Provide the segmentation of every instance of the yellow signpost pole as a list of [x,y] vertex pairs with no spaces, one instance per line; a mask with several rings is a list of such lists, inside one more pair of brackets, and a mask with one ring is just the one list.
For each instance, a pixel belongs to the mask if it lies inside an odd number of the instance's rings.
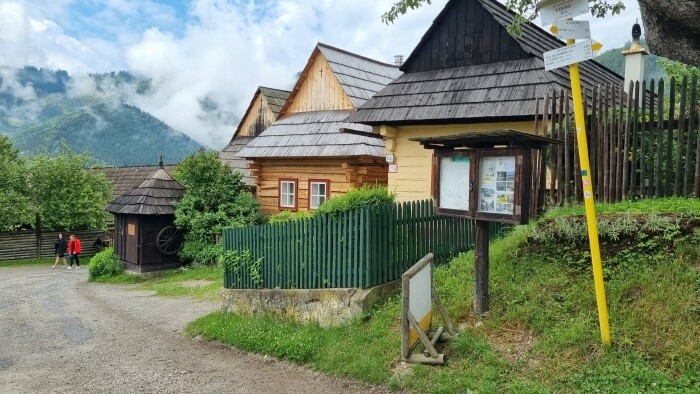
[[[582,95],[578,62],[569,66],[573,100],[576,131],[577,138],[585,207],[594,279],[599,321],[602,341],[604,345],[609,346],[611,342],[610,334],[609,321],[603,275],[595,208],[594,201],[593,186],[590,167],[584,116]],[[571,45],[575,44],[575,39],[568,39],[566,44]]]

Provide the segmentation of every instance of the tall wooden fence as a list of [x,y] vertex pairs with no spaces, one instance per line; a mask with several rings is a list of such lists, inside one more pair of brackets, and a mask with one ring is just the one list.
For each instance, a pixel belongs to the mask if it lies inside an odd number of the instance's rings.
[[[59,231],[34,231],[0,232],[0,261],[17,260],[37,258],[45,258],[54,257],[54,247]],[[105,241],[105,232],[101,230],[83,230],[71,232],[62,232],[67,242],[69,234],[75,234],[81,241],[81,255],[91,256],[95,254],[96,250],[93,244],[98,237]]]
[[[366,288],[399,279],[404,271],[430,251],[435,254],[435,264],[443,264],[458,254],[471,249],[474,244],[474,222],[469,219],[434,216],[432,200],[364,208],[332,216],[326,215],[290,222],[230,229],[223,231],[224,249],[241,253],[246,250],[250,251],[250,259],[235,269],[227,270],[224,276],[224,287],[231,288]],[[493,223],[490,228],[494,238],[505,226]],[[262,259],[260,265],[253,264],[257,259]]]
[[[614,202],[629,198],[679,196],[700,197],[700,143],[699,120],[700,104],[698,95],[697,76],[690,81],[684,79],[679,83],[673,78],[668,85],[662,80],[630,84],[625,94],[624,86],[601,85],[585,92],[586,128],[592,177],[597,201]],[[536,193],[541,204],[545,196],[551,206],[582,202],[582,189],[576,136],[570,99],[567,92],[554,91],[537,103],[538,113],[535,127],[538,135],[544,135],[563,141],[563,144],[550,146],[536,161]]]

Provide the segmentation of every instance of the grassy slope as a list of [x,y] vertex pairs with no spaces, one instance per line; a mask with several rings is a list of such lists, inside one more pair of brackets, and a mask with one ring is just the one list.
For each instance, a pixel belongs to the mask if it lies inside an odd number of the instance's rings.
[[[590,270],[551,251],[547,254],[534,253],[526,244],[536,229],[532,225],[519,227],[507,237],[491,244],[491,313],[483,320],[470,313],[473,284],[473,256],[470,252],[454,260],[449,266],[438,269],[435,275],[436,287],[460,333],[456,339],[441,350],[449,356],[449,365],[443,367],[411,366],[408,373],[398,373],[400,341],[399,331],[400,299],[395,297],[349,326],[331,329],[290,323],[274,317],[251,318],[215,313],[192,323],[188,329],[191,334],[225,342],[238,347],[306,363],[318,370],[417,392],[464,392],[471,390],[486,392],[635,392],[642,391],[697,392],[700,388],[700,288],[700,234],[697,230],[673,246],[654,251],[651,256],[607,271],[606,286],[613,339],[612,349],[605,349],[600,342],[596,304]],[[700,200],[661,200],[601,206],[597,209],[604,214],[627,212],[688,212],[700,215]],[[578,210],[562,209],[549,214],[550,218],[576,214]]]

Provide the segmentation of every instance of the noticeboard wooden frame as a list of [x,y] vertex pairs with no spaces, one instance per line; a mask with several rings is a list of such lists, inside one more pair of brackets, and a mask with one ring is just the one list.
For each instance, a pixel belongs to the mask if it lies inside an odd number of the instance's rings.
[[[532,172],[531,165],[531,148],[505,148],[449,150],[445,149],[435,150],[433,156],[432,195],[435,202],[435,211],[438,215],[465,217],[474,219],[512,224],[527,224],[529,219],[529,199],[531,188],[529,180]],[[441,207],[440,189],[442,181],[440,177],[442,158],[468,157],[470,161],[469,170],[468,210],[463,210]],[[492,158],[502,158],[513,161],[513,175],[505,175],[509,178],[486,185],[482,176],[482,165],[485,161]],[[490,202],[495,206],[493,210],[485,211],[480,203],[490,197],[494,197]],[[482,192],[482,187],[491,194],[487,198]],[[503,209],[505,213],[497,213],[496,208]],[[505,198],[507,199],[497,203],[497,198]],[[504,190],[497,190],[503,186]]]

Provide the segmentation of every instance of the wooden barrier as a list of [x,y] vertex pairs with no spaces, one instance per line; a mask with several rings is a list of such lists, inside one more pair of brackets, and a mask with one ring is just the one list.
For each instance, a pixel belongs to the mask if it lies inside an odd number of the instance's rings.
[[55,256],[54,247],[58,232],[63,233],[67,241],[70,234],[75,234],[81,242],[81,256],[92,256],[97,252],[93,242],[99,237],[104,241],[106,240],[106,233],[102,230],[83,230],[70,232],[54,231],[42,231],[30,230],[32,231],[0,232],[0,261],[17,260],[37,258],[51,258]]

